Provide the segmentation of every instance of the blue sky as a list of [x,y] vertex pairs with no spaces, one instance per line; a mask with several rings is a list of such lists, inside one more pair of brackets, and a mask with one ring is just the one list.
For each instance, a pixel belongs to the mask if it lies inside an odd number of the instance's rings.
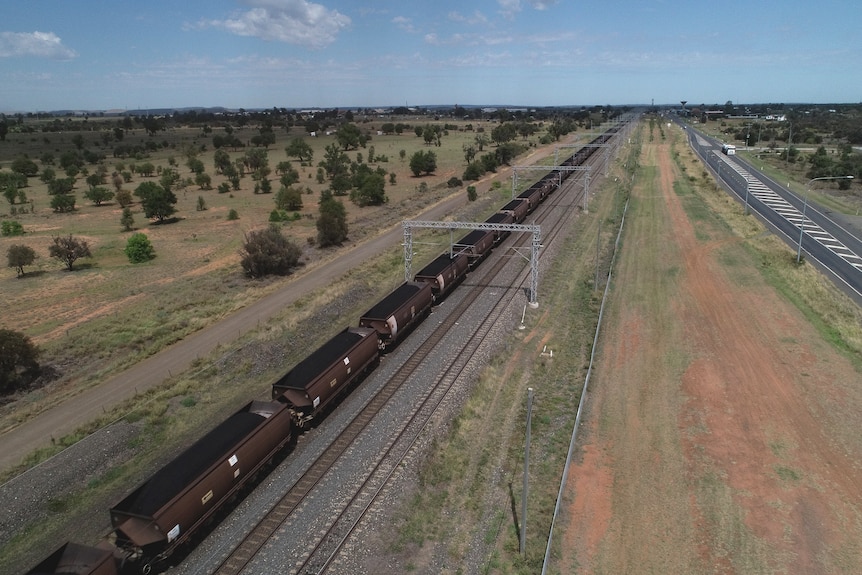
[[123,109],[198,106],[307,108],[409,105],[573,105],[688,102],[692,104],[782,102],[862,102],[862,4],[856,0],[732,0],[707,2],[698,0],[476,0],[471,2],[360,0],[0,0],[0,112],[66,109]]

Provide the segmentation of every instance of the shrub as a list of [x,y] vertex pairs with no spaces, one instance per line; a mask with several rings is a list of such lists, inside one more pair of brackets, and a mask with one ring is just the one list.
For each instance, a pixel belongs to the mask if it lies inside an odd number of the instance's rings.
[[245,235],[245,244],[240,252],[241,258],[241,264],[248,277],[257,278],[272,274],[279,275],[286,275],[297,265],[301,253],[299,247],[283,235],[277,226],[271,226],[263,230],[252,231]]
[[474,161],[469,163],[463,174],[463,179],[469,181],[475,181],[480,179],[484,175],[485,171],[482,163],[478,161]]
[[14,267],[17,273],[17,277],[24,277],[24,266],[32,265],[37,256],[34,250],[30,247],[26,245],[11,245],[7,251],[8,267]]
[[0,393],[9,394],[25,387],[39,375],[39,366],[36,360],[39,353],[38,349],[27,336],[22,333],[6,329],[0,329],[0,376]]
[[57,213],[71,212],[75,210],[76,197],[71,194],[57,194],[51,198],[50,207]]
[[476,187],[471,185],[467,187],[467,189],[468,201],[472,202],[477,200],[477,192]]
[[154,249],[149,239],[145,234],[139,232],[134,234],[128,239],[126,247],[124,251],[131,263],[140,263],[151,260],[155,257]]
[[327,247],[333,245],[339,245],[348,237],[348,226],[346,214],[346,210],[343,204],[328,194],[323,194],[319,204],[319,216],[316,222],[316,226],[318,231],[317,242],[320,247]]
[[131,209],[127,207],[125,207],[122,212],[121,218],[120,222],[123,227],[124,231],[129,231],[133,228],[134,224],[134,218]]
[[120,189],[115,195],[115,199],[120,206],[120,207],[125,208],[133,202],[132,193],[128,190]]
[[23,227],[21,223],[15,220],[4,220],[2,223],[2,236],[16,236],[25,234]]
[[236,209],[230,209],[230,210],[227,216],[227,220],[232,221],[237,220],[240,218]]

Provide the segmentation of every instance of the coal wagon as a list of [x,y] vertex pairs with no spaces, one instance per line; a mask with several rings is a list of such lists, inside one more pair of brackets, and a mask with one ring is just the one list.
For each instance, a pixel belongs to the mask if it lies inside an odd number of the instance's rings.
[[[515,224],[513,213],[501,211],[494,214],[487,219],[485,223],[494,224]],[[508,237],[510,233],[509,231],[493,230],[494,238],[494,245],[498,244],[507,237]]]
[[115,531],[117,546],[139,561],[144,572],[168,556],[241,489],[282,448],[293,438],[293,419],[287,404],[281,401],[253,401],[246,405],[191,446],[175,459],[156,472],[145,482],[110,510],[111,521]]
[[469,267],[471,269],[478,265],[492,251],[495,241],[495,232],[488,230],[474,230],[455,243],[456,249],[462,249],[469,257]]
[[379,346],[382,351],[395,345],[405,336],[414,325],[422,321],[429,312],[433,303],[433,293],[431,284],[424,282],[405,282],[366,312],[360,319],[359,323],[361,327],[371,328],[377,331]]
[[430,284],[436,301],[441,300],[465,278],[469,267],[469,257],[463,253],[452,256],[448,253],[444,253],[428,264],[414,276],[414,281],[426,282]]
[[514,219],[514,223],[519,224],[523,222],[529,211],[529,203],[526,199],[518,197],[513,199],[500,209],[500,212],[510,213]]
[[369,371],[375,367],[379,359],[378,338],[377,333],[374,329],[362,327],[351,327],[337,334],[288,372],[272,385],[272,398],[283,397],[290,405],[297,424],[302,427],[325,409],[327,405],[361,379]]

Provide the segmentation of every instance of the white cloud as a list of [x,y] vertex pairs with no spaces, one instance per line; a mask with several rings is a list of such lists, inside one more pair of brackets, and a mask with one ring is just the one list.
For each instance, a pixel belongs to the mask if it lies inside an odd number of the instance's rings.
[[521,4],[520,0],[498,0],[498,5],[499,3],[501,9],[500,12],[504,17],[508,18],[512,18],[515,14],[521,10]]
[[241,36],[252,36],[267,40],[279,41],[311,48],[322,48],[334,42],[339,32],[351,24],[351,19],[335,10],[331,10],[322,5],[302,0],[247,0],[244,2],[252,8],[230,19],[206,21],[202,24],[222,28]]
[[71,60],[79,55],[73,50],[64,46],[61,39],[55,34],[51,32],[42,32],[37,31],[30,33],[0,32],[0,57],[36,56],[60,60]]
[[392,19],[392,23],[396,25],[399,28],[409,33],[416,33],[417,31],[413,25],[411,19],[406,17],[401,16],[397,16]]
[[557,3],[558,0],[528,0],[531,5],[537,10],[544,10]]
[[448,19],[455,22],[465,23],[471,25],[485,25],[489,24],[488,20],[480,11],[476,10],[472,16],[466,16],[456,11],[451,11],[448,15]]
[[[521,0],[497,0],[500,7],[500,13],[505,17],[510,19],[514,17],[514,15],[522,10],[522,4]],[[556,4],[559,0],[526,0],[528,4],[537,10],[544,10]]]

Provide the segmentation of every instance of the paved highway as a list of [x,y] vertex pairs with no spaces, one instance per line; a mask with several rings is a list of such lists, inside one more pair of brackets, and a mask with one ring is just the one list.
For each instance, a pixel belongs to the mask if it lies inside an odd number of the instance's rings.
[[727,156],[722,153],[722,143],[700,133],[688,126],[681,124],[687,132],[690,144],[695,151],[716,175],[721,185],[738,198],[741,203],[748,203],[749,210],[755,214],[794,249],[798,248],[802,231],[802,254],[823,271],[846,293],[862,306],[862,241],[856,233],[837,222],[830,211],[823,209],[793,192],[767,176],[737,155]]

